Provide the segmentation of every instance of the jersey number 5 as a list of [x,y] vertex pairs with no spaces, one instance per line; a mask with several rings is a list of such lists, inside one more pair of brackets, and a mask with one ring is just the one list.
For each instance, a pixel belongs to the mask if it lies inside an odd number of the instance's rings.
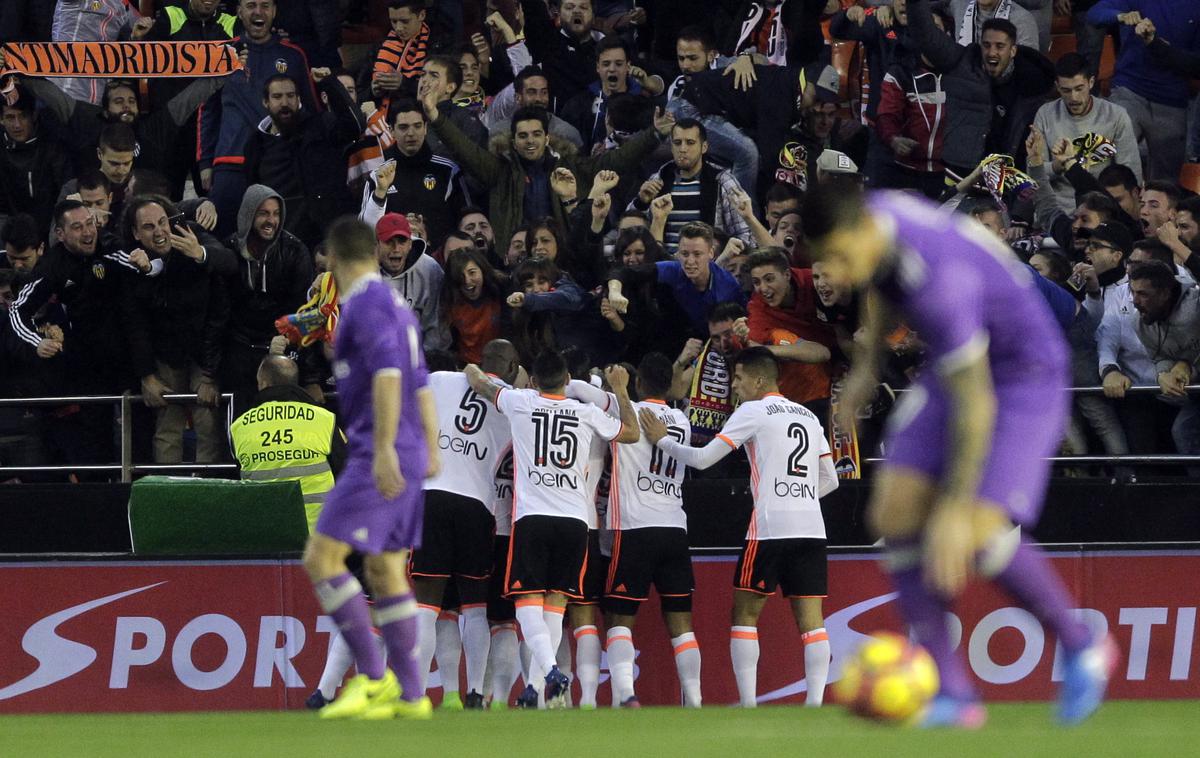
[[806,427],[799,423],[793,423],[788,429],[788,437],[797,440],[797,445],[788,457],[787,468],[787,474],[796,477],[806,477],[808,473],[808,466],[802,462],[809,449],[809,436]]
[[559,415],[552,416],[545,412],[534,412],[531,416],[535,428],[534,451],[535,465],[546,466],[549,462],[559,469],[567,469],[574,466],[578,450],[578,442],[575,430],[579,425],[578,419]]
[[[652,450],[649,473],[653,475],[662,475],[669,479],[675,479],[677,471],[677,460],[673,457],[665,455],[662,449],[655,445]],[[670,426],[667,430],[668,437],[684,445],[684,430],[676,426]],[[664,471],[664,457],[666,462]]]
[[460,408],[463,412],[455,416],[454,423],[459,432],[469,435],[480,430],[487,415],[487,405],[473,390],[468,389],[464,394],[460,402]]

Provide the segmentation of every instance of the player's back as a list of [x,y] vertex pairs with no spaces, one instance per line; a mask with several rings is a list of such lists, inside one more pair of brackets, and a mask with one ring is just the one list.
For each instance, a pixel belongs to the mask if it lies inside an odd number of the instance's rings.
[[588,488],[588,453],[598,429],[604,430],[606,440],[620,433],[621,422],[595,407],[558,395],[543,394],[533,390],[501,389],[496,399],[497,407],[508,417],[511,427],[514,455],[514,488],[513,515],[515,521],[527,515],[543,515],[576,518],[587,523],[589,510],[594,514],[593,490]]
[[[686,529],[686,516],[682,508],[682,487],[686,467],[643,436],[638,442],[631,444],[612,443],[611,447],[613,480],[610,485],[608,521],[610,529],[632,529],[650,527],[676,527]],[[660,401],[642,401],[635,404],[635,410],[649,409],[666,425],[668,437],[684,445],[690,444],[691,428],[688,416]]]
[[376,275],[362,278],[341,299],[333,369],[339,393],[339,406],[347,434],[349,456],[354,457],[371,456],[373,448],[374,413],[372,399],[373,380],[376,374],[396,372],[400,377],[400,416],[395,444],[403,469],[424,468],[426,454],[424,433],[416,392],[427,384],[427,375],[420,343],[420,328],[414,313],[402,303],[398,295]]
[[434,395],[439,427],[438,444],[441,457],[441,470],[436,477],[425,482],[424,489],[455,493],[478,500],[492,509],[497,469],[511,442],[510,421],[471,389],[465,374],[458,372],[435,372],[429,375],[429,384]]
[[875,278],[880,292],[901,310],[903,321],[916,330],[928,349],[930,363],[954,362],[986,348],[995,381],[1002,384],[1051,383],[1057,387],[1066,386],[1068,353],[1063,335],[1043,297],[1034,286],[1033,274],[1005,245],[968,217],[943,211],[926,201],[896,192],[883,192],[872,195],[868,206],[887,224],[894,225],[896,242],[893,262]]
[[742,402],[717,437],[735,448],[745,445],[751,465],[751,484],[754,507],[747,534],[748,539],[825,538],[825,527],[819,504],[821,457],[830,455],[827,439],[820,421],[810,410],[776,393],[771,393],[759,400]]

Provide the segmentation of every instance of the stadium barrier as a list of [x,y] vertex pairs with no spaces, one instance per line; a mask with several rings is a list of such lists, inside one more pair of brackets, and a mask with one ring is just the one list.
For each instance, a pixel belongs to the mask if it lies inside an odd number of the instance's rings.
[[[0,584],[6,588],[7,612],[0,617],[0,707],[1,713],[296,709],[316,685],[335,625],[319,609],[300,564],[293,560],[150,562],[110,561],[43,561],[0,563]],[[1110,690],[1113,698],[1200,698],[1200,665],[1196,653],[1196,613],[1200,590],[1184,578],[1200,574],[1200,543],[1136,550],[1077,545],[1057,546],[1053,562],[1079,602],[1081,618],[1114,634],[1123,653]],[[989,586],[971,586],[956,606],[953,621],[963,652],[986,698],[997,700],[1046,700],[1056,691],[1060,650],[1039,621]],[[836,551],[831,557],[826,619],[833,655],[831,681],[838,677],[842,662],[867,633],[901,627],[894,596],[872,550]],[[706,706],[726,705],[738,699],[727,648],[733,555],[696,556],[696,633],[703,655],[703,689]],[[759,626],[763,661],[759,668],[760,702],[801,702],[805,686],[800,640],[786,603],[777,598],[768,603]],[[643,704],[678,705],[679,695],[671,650],[653,597],[643,608],[635,637],[637,692]],[[601,702],[608,702],[607,670],[602,664]],[[437,700],[441,684],[436,671],[430,680]]]

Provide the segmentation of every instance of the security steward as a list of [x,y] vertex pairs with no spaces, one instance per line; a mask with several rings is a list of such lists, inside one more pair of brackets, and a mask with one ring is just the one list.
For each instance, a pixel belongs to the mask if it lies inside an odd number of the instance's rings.
[[299,373],[295,362],[283,356],[271,354],[264,358],[257,372],[258,392],[251,407],[231,423],[230,432],[233,449],[241,471],[241,479],[253,481],[297,481],[301,484],[309,532],[314,528],[326,495],[333,487],[335,474],[344,465],[346,441],[333,413],[317,405],[299,383]]

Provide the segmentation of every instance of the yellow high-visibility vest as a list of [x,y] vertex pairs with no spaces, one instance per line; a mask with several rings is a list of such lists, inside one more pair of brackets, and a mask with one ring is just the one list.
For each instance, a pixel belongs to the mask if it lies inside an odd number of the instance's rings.
[[313,531],[326,495],[334,486],[334,478],[328,459],[336,426],[335,414],[316,405],[295,401],[269,401],[247,410],[234,421],[230,431],[235,456],[241,469],[241,479],[256,481],[296,480],[301,484],[309,530]]

